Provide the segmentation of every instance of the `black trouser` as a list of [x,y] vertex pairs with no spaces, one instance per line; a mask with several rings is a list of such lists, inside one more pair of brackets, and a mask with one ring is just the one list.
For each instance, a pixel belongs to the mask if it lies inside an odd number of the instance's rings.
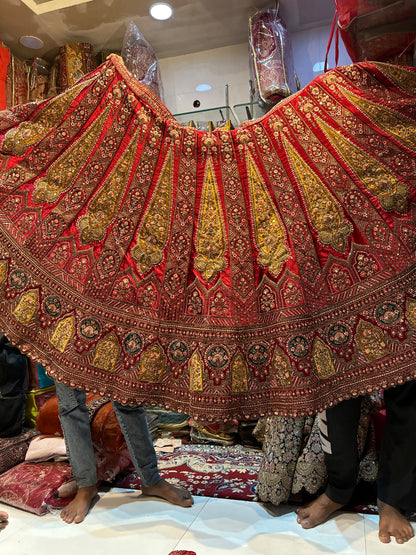
[[[412,381],[384,391],[386,419],[379,459],[379,475],[377,481],[377,494],[379,499],[399,509],[407,511],[416,511],[416,381]],[[361,398],[346,400],[320,414],[321,435],[328,474],[328,484],[325,492],[330,499],[343,505],[347,504],[351,498],[358,479],[359,463],[357,435],[360,416]]]

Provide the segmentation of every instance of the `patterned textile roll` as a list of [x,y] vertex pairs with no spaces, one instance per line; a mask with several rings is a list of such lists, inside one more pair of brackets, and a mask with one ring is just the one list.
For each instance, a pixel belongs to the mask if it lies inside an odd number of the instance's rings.
[[291,41],[285,23],[280,17],[275,9],[271,8],[256,13],[249,21],[249,34],[250,56],[256,91],[260,101],[271,105],[297,91],[297,79],[295,74]]
[[96,63],[93,51],[93,48],[91,44],[82,42],[72,42],[61,47],[59,52],[60,56],[59,69],[59,91],[62,91],[75,83],[86,74],[96,68]]
[[345,398],[413,379],[416,375],[416,219],[416,70],[387,64],[363,63],[332,69],[275,107],[263,117],[230,130],[203,131],[180,125],[151,90],[133,78],[116,55],[57,97],[0,113],[0,328],[10,340],[61,382],[124,402],[159,406],[206,421],[254,418],[273,413],[292,416],[313,414]]
[[6,84],[6,104],[8,108],[21,104],[27,103],[29,101],[28,94],[28,70],[24,62],[12,54],[7,71]]
[[7,70],[10,60],[11,55],[9,49],[0,43],[0,110],[4,110],[6,107],[6,84]]

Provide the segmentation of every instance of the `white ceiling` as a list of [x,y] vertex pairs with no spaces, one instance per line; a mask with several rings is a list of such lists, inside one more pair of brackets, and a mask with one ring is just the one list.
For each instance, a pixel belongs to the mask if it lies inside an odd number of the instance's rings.
[[[0,40],[7,44],[14,54],[23,59],[40,56],[50,60],[57,53],[58,47],[68,42],[81,41],[92,43],[95,51],[120,50],[127,25],[133,21],[160,58],[164,58],[246,42],[248,33],[248,18],[258,9],[274,6],[276,2],[268,0],[167,0],[174,9],[174,17],[167,21],[155,21],[149,15],[149,7],[156,0],[1,0],[0,31]],[[335,10],[334,0],[280,0],[280,13],[290,32],[326,25],[332,21]],[[24,35],[34,35],[42,39],[45,46],[37,51],[20,45],[18,38]]]

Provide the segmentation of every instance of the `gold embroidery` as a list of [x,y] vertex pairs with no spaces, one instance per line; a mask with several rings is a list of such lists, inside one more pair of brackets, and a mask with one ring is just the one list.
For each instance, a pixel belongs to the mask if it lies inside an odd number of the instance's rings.
[[232,391],[236,393],[248,392],[247,370],[247,366],[240,352],[235,357],[233,361],[231,370],[232,374]]
[[411,71],[402,66],[398,66],[391,64],[380,62],[371,62],[384,73],[392,80],[402,89],[408,93],[414,95],[416,88],[416,75],[414,71]]
[[189,387],[191,391],[203,391],[203,365],[202,360],[197,350],[190,359],[189,364],[190,383]]
[[113,372],[120,352],[120,346],[113,331],[109,335],[98,342],[94,359],[92,364],[97,367],[101,368],[110,372]]
[[394,137],[411,150],[415,150],[416,146],[416,133],[415,126],[409,124],[411,120],[402,114],[385,106],[370,101],[347,90],[339,86],[339,91],[344,95],[380,127],[390,135]]
[[317,339],[314,345],[313,350],[313,358],[316,366],[318,377],[321,379],[325,379],[337,373],[336,372],[332,359],[330,350],[328,346],[323,343],[320,339]]
[[26,121],[22,123],[16,128],[12,129],[6,133],[2,146],[2,150],[18,155],[24,154],[27,148],[34,144],[51,130],[60,120],[70,104],[71,104],[82,88],[86,87],[87,82],[84,82],[74,87],[69,89],[48,102],[47,104],[32,121]]
[[256,244],[259,250],[258,257],[258,263],[269,270],[272,275],[277,276],[281,269],[282,263],[289,258],[289,250],[286,245],[286,237],[283,225],[280,219],[276,209],[251,155],[247,153],[248,177],[255,229],[254,231]]
[[308,210],[313,226],[317,230],[319,241],[325,245],[329,245],[338,250],[343,251],[347,248],[347,241],[352,232],[352,225],[343,218],[343,212],[340,205],[319,178],[291,146],[289,142],[284,139],[287,154],[291,161],[298,180],[302,187],[304,194]]
[[130,143],[126,148],[125,153],[120,159],[89,204],[86,214],[79,219],[78,226],[81,242],[86,243],[99,240],[103,238],[109,225],[116,215],[123,198],[129,180],[129,176],[136,153],[138,138],[140,134],[140,129],[134,135]]
[[74,330],[74,317],[70,316],[60,321],[56,327],[54,332],[50,340],[50,342],[56,349],[62,353],[64,352],[73,334]]
[[77,175],[86,161],[101,132],[104,122],[108,116],[109,108],[107,108],[83,134],[79,138],[71,147],[64,151],[64,154],[55,161],[50,167],[44,177],[40,178],[35,182],[33,200],[38,203],[43,201],[48,202],[55,202],[61,193],[69,189],[75,176]]
[[163,257],[163,251],[168,240],[170,216],[172,212],[172,177],[173,169],[172,152],[170,152],[165,161],[157,184],[151,200],[142,221],[136,237],[136,245],[131,252],[132,257],[138,262],[139,270],[143,273],[147,271],[162,261]]
[[205,279],[209,280],[226,267],[225,254],[226,243],[225,238],[224,217],[217,184],[211,160],[209,160],[206,169],[201,198],[201,208],[197,223],[196,244],[197,255],[195,261],[195,266],[197,270],[201,272]]
[[291,372],[291,365],[289,359],[278,346],[275,350],[272,360],[271,368],[275,379],[278,385],[285,387],[289,387],[292,385]]
[[381,207],[387,211],[395,211],[401,213],[407,212],[407,199],[409,192],[407,186],[399,181],[397,176],[392,173],[382,162],[378,157],[373,157],[362,149],[354,145],[351,141],[344,137],[340,131],[336,131],[321,119],[317,117],[320,127],[324,130],[332,145],[351,168],[358,178],[380,202]]
[[8,265],[7,261],[1,261],[0,264],[0,284],[2,284],[5,280],[7,276],[8,266]]
[[412,301],[408,303],[406,311],[407,318],[412,326],[416,328],[416,302]]
[[384,356],[389,355],[390,351],[383,333],[379,328],[367,322],[361,320],[357,328],[357,341],[366,358],[370,361],[379,359]]
[[27,326],[39,309],[39,294],[37,290],[34,291],[30,291],[22,295],[16,308],[14,309],[13,314],[18,321]]
[[162,347],[158,344],[154,344],[143,353],[140,362],[140,367],[138,373],[138,380],[153,383],[161,382],[162,380],[166,365],[166,358]]

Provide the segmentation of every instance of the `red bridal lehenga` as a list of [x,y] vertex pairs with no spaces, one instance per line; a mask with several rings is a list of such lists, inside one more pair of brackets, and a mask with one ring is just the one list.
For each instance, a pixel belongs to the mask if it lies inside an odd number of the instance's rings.
[[333,69],[279,104],[263,117],[229,131],[204,132],[180,125],[154,94],[134,79],[116,55],[57,97],[0,112],[0,319],[1,331],[23,351],[45,366],[56,380],[127,403],[157,405],[205,420],[253,418],[268,414],[295,415],[312,414],[351,396],[415,379],[416,321],[415,226],[416,142],[416,70],[380,63],[362,63]]

